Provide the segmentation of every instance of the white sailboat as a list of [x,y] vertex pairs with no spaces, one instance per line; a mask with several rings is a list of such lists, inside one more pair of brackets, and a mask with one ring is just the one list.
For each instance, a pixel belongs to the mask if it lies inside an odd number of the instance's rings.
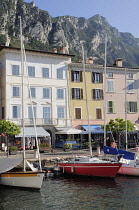
[[[39,150],[38,146],[37,135],[35,126],[35,122],[34,125],[34,127],[36,135],[36,142],[39,159],[40,167],[40,169],[38,169],[34,168],[32,164],[31,164],[26,160],[25,151],[25,134],[24,115],[24,69],[24,60],[25,52],[23,42],[22,33],[22,29],[21,16],[20,19],[20,25],[21,45],[21,59],[22,79],[22,119],[23,125],[22,123],[23,129],[23,159],[4,158],[0,159],[0,184],[3,185],[11,186],[16,187],[31,188],[36,189],[40,189],[42,185],[44,174],[44,173],[41,168],[41,164]],[[20,167],[20,170],[17,171],[17,168],[15,171],[15,167],[16,167],[22,163],[23,161],[23,168]],[[31,170],[26,170],[26,166],[27,164],[30,169]]]

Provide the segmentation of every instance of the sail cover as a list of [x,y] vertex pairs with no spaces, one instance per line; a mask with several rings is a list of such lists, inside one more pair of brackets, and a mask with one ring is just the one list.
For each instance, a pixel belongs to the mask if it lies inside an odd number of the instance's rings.
[[104,153],[107,154],[120,155],[124,158],[126,159],[133,160],[135,159],[135,153],[134,153],[127,151],[119,149],[113,148],[108,146],[104,146]]
[[0,174],[8,171],[19,165],[22,161],[24,159],[12,158],[1,158],[0,161]]

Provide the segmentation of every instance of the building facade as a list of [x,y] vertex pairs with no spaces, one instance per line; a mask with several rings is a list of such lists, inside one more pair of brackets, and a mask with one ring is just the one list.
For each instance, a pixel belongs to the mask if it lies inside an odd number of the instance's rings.
[[[68,79],[68,64],[71,63],[71,56],[67,54],[49,53],[42,52],[33,50],[26,50],[26,65],[24,66],[23,87],[24,93],[23,97],[24,109],[25,126],[29,126],[33,125],[32,103],[33,105],[34,115],[36,122],[36,126],[41,126],[51,134],[52,142],[53,147],[55,143],[55,127],[63,127],[71,125],[69,114],[69,110]],[[20,49],[16,48],[6,47],[2,47],[0,50],[0,73],[1,71],[0,80],[0,119],[9,120],[19,125],[22,125],[22,89],[21,54]]]
[[[126,68],[122,66],[122,59],[117,59],[113,66],[107,66],[106,69],[101,65],[96,65],[91,62],[87,62],[84,69],[83,63],[73,63],[69,64],[69,70],[70,74],[69,79],[70,101],[70,117],[72,121],[72,125],[81,129],[82,125],[88,125],[87,118],[87,113],[86,98],[88,101],[89,117],[90,125],[104,125],[104,116],[107,124],[110,119],[120,118],[129,120],[139,128],[139,112],[138,114],[139,106],[138,100],[139,98],[139,86],[138,81],[139,73],[139,68]],[[86,85],[87,93],[85,90],[85,83]]]

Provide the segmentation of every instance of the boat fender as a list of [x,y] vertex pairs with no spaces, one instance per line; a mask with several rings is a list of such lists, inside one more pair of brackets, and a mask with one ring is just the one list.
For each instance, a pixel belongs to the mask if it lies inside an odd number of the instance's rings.
[[71,171],[73,174],[74,170],[74,166],[71,167]]
[[64,165],[63,168],[63,174],[65,172],[64,169]]

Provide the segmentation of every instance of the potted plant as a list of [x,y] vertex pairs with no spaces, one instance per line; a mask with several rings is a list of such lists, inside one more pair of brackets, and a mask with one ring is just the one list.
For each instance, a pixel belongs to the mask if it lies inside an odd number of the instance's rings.
[[64,151],[70,151],[72,148],[72,144],[70,143],[65,143],[64,146]]
[[53,149],[52,149],[50,144],[48,143],[42,143],[40,144],[39,145],[39,151],[42,152],[48,151],[49,152],[53,152]]
[[16,155],[17,153],[18,147],[16,146],[13,146],[9,147],[9,154],[12,155]]

